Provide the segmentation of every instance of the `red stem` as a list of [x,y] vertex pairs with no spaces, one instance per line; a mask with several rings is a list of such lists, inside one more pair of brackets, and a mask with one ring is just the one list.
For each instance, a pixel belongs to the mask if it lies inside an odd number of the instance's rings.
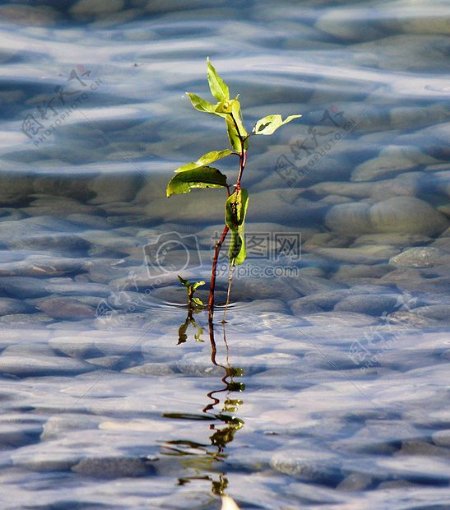
[[[212,321],[214,310],[214,298],[216,279],[217,267],[218,259],[222,245],[229,231],[229,228],[226,224],[220,238],[215,246],[212,267],[209,296],[208,300],[209,318],[210,322]],[[235,186],[236,191],[240,191],[240,185],[247,158],[247,152],[244,147],[245,139],[241,134],[236,120],[232,113],[231,115],[233,120],[239,137],[241,147],[241,151],[239,154],[239,171]],[[230,190],[227,185],[227,193],[230,197]],[[228,295],[230,289],[228,287]],[[228,303],[228,297],[227,299],[227,305]]]
[[212,267],[210,286],[209,297],[208,301],[209,315],[211,319],[213,314],[214,308],[214,297],[215,287],[217,268],[218,259],[223,242],[224,242],[229,230],[229,228],[226,224],[221,235],[215,246]]

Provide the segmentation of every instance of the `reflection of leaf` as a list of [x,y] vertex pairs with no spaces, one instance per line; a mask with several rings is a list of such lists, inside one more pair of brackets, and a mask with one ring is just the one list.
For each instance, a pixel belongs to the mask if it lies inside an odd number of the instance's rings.
[[[187,330],[191,324],[195,329],[194,338],[197,342],[203,342],[203,339],[201,337],[204,331],[202,327],[197,324],[189,313],[186,321],[180,326],[179,331],[179,337],[178,344],[185,343],[188,338]],[[201,307],[203,304],[199,299],[200,305]],[[193,300],[198,299],[197,297]]]
[[221,510],[240,510],[240,509],[234,500],[229,496],[224,495],[221,499],[222,499],[222,503]]
[[253,129],[253,133],[259,135],[270,135],[274,133],[279,127],[292,121],[293,120],[301,117],[301,115],[294,115],[288,116],[283,122],[281,115],[277,114],[269,115],[257,121],[257,122]]
[[189,325],[189,319],[186,319],[185,323],[182,324],[179,328],[179,337],[178,344],[185,343],[187,339],[188,338],[186,333]]

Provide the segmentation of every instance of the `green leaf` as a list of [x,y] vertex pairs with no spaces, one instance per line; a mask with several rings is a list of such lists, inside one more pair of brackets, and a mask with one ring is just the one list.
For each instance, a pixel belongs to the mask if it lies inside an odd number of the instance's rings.
[[180,282],[184,287],[189,288],[190,284],[190,282],[189,281],[184,279],[179,275],[178,274],[178,278]]
[[227,198],[226,205],[226,209],[225,220],[226,224],[232,231],[237,229],[242,226],[245,220],[246,213],[248,206],[248,193],[246,189],[243,188],[238,190],[233,193]]
[[198,306],[204,306],[204,305],[203,301],[199,298],[197,297],[193,297],[192,300],[193,303]]
[[246,138],[248,135],[243,124],[242,119],[241,108],[239,100],[236,97],[231,105],[232,109],[232,114],[236,122],[238,129],[239,132],[242,138]]
[[[246,139],[248,135],[242,122],[240,103],[236,96],[235,99],[219,102],[216,107],[215,112],[218,115],[224,118],[226,122],[228,135],[231,145],[235,151],[240,152],[247,149],[248,143]],[[241,138],[245,140],[242,148],[241,143]]]
[[200,157],[197,161],[188,163],[176,169],[174,173],[178,173],[208,165],[213,162],[233,154],[233,152],[229,149],[218,151],[213,151],[206,153]]
[[246,248],[245,243],[244,230],[242,226],[238,231],[231,231],[231,240],[229,248],[228,255],[231,265],[241,265],[245,261],[246,257]]
[[227,115],[225,119],[227,128],[227,132],[230,143],[234,150],[240,153],[242,150],[240,137],[235,124],[231,115]]
[[240,189],[229,196],[226,203],[225,214],[225,221],[231,232],[231,241],[228,254],[231,265],[240,265],[246,260],[246,252],[244,232],[244,225],[246,213],[248,206],[248,192],[244,189]]
[[199,111],[208,113],[215,114],[216,105],[208,101],[193,93],[187,92],[186,93],[191,101],[192,105],[195,109]]
[[218,101],[224,101],[229,100],[229,88],[223,80],[218,74],[208,57],[207,62],[207,77],[211,93]]
[[194,291],[199,287],[205,285],[205,281],[200,281],[196,282],[193,282],[191,285],[191,286]]
[[288,123],[295,119],[299,118],[303,115],[294,115],[288,116],[283,122],[281,115],[276,114],[274,115],[269,115],[257,121],[257,122],[253,129],[252,133],[259,135],[270,135],[274,133],[277,129],[283,125]]
[[190,192],[194,188],[218,188],[227,186],[226,176],[216,169],[208,166],[205,166],[189,170],[176,174],[169,182],[166,189],[167,198],[174,194],[181,194]]

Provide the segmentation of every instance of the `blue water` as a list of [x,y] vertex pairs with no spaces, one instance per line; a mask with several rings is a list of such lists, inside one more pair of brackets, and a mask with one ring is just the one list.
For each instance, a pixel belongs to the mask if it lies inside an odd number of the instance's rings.
[[[5,509],[140,508],[232,510],[230,498],[242,509],[337,509],[442,510],[450,508],[449,318],[450,314],[449,5],[444,0],[346,1],[234,1],[68,0],[65,2],[0,2],[0,207],[0,506]],[[219,262],[217,308],[212,330],[203,311],[189,316],[178,277],[209,281],[212,248],[223,227],[223,192],[205,189],[167,199],[164,188],[176,168],[210,151],[229,147],[222,120],[193,110],[184,92],[210,97],[205,77],[207,56],[240,100],[248,132],[258,119],[272,113],[303,115],[271,136],[252,137],[243,182],[250,194],[246,236],[248,260],[235,271],[229,309],[224,313],[228,267],[224,253]],[[216,163],[231,179],[236,173],[235,160]]]

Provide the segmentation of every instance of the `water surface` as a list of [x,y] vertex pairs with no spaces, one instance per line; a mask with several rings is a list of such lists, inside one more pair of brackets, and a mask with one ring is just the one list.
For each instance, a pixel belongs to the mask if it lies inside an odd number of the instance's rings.
[[[443,510],[450,507],[449,318],[450,307],[449,238],[449,8],[446,1],[281,1],[155,2],[144,0],[73,0],[62,2],[0,3],[1,120],[0,125],[0,264],[1,380],[0,458],[1,506],[6,509],[127,508],[218,509],[225,494],[243,509],[336,509]],[[184,91],[209,96],[205,76],[207,55],[240,98],[248,130],[259,117],[274,113],[304,115],[272,136],[253,138],[244,181],[250,192],[247,233],[249,257],[234,277],[232,301],[223,326],[223,307],[218,307],[212,332],[204,312],[188,317],[177,276],[209,280],[211,248],[223,225],[222,192],[212,189],[166,199],[165,186],[174,169],[206,152],[228,147],[222,121],[192,110]],[[220,261],[218,301],[223,304],[228,273],[225,259]],[[232,177],[234,163],[220,166]]]

